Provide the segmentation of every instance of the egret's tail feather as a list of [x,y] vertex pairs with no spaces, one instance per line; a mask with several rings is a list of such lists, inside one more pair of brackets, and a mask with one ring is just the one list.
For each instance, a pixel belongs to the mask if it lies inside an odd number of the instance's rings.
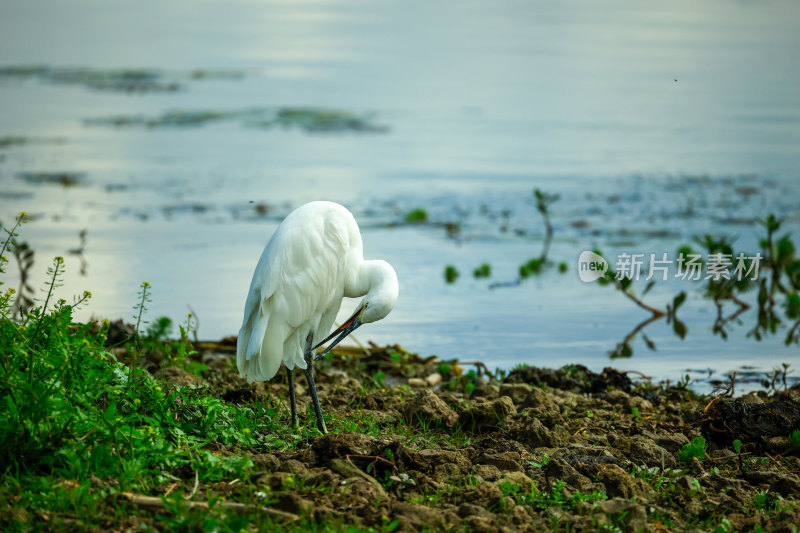
[[271,341],[271,337],[267,336],[267,331],[270,325],[269,318],[269,309],[262,305],[252,311],[239,333],[237,344],[237,365],[240,375],[250,381],[265,381],[271,379],[277,372],[280,365],[281,357],[279,352],[277,358],[277,364],[273,363],[275,347]]
[[251,329],[246,352],[246,359],[248,360],[252,359],[254,355],[261,351],[262,344],[269,322],[269,310],[262,304],[253,318],[253,325]]

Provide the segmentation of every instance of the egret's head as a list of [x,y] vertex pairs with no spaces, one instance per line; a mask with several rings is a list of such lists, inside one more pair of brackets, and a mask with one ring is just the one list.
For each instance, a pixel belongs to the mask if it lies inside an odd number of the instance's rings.
[[365,268],[370,279],[370,289],[357,308],[362,310],[360,318],[360,323],[370,323],[383,319],[390,313],[397,301],[399,292],[399,286],[396,273],[389,263],[380,260],[365,262]]
[[361,273],[366,279],[369,289],[367,293],[359,304],[354,314],[320,343],[313,347],[314,351],[323,344],[333,339],[331,343],[322,353],[317,355],[315,359],[321,358],[352,332],[363,324],[377,321],[387,316],[393,308],[398,298],[399,286],[395,271],[387,262],[379,260],[364,262]]

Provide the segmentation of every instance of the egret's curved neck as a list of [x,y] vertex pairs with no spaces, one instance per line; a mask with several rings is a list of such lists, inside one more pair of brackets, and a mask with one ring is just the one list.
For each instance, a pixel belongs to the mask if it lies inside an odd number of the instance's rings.
[[345,288],[345,296],[353,298],[361,297],[370,293],[375,294],[379,292],[383,289],[389,289],[392,282],[397,285],[396,276],[392,267],[386,262],[382,260],[365,260],[362,264],[357,274]]
[[345,292],[345,296],[354,297],[365,296],[360,305],[364,310],[361,316],[362,323],[370,323],[381,319],[388,315],[396,303],[399,292],[399,285],[395,271],[387,262],[380,260],[364,261],[355,282]]

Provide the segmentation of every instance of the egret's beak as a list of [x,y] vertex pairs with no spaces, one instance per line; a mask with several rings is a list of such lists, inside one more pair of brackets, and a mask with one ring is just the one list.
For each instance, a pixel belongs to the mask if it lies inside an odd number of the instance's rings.
[[322,341],[312,348],[312,352],[327,342],[334,337],[338,335],[324,351],[314,357],[314,361],[323,357],[345,338],[356,329],[362,325],[361,319],[361,315],[366,306],[360,308],[346,321],[338,328]]

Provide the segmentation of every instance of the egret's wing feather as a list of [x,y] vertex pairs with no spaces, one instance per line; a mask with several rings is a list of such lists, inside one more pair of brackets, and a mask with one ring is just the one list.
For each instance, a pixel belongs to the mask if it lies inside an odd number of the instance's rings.
[[303,235],[292,241],[293,245],[288,249],[280,286],[276,291],[275,300],[281,304],[276,306],[292,328],[284,344],[284,360],[289,367],[307,368],[304,358],[308,333],[314,332],[313,345],[326,336],[341,304],[343,294],[344,276],[347,269],[346,254],[351,245],[350,236],[344,221],[338,216],[316,218],[313,228],[304,227]]

